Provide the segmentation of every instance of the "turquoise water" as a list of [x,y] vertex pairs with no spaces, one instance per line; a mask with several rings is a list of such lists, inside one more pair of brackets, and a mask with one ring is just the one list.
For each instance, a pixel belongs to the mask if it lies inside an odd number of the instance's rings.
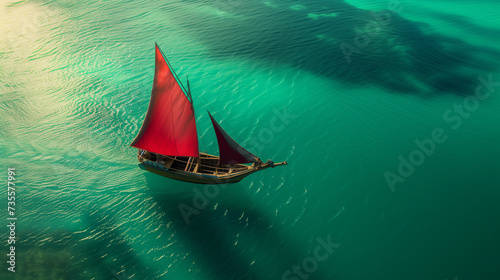
[[[3,245],[0,279],[432,279],[499,279],[499,256],[500,92],[500,20],[497,1],[308,1],[49,1],[7,1],[0,3],[0,101],[2,170],[16,168],[16,273],[7,271],[8,242]],[[264,160],[287,161],[290,165],[257,173],[237,184],[209,189],[164,178],[144,171],[137,167],[136,150],[128,146],[139,130],[148,105],[153,76],[155,40],[159,44],[183,81],[186,74],[197,92],[194,98],[201,150],[217,153],[216,139],[205,109],[210,109],[232,136]],[[0,216],[7,223],[7,178],[5,174]],[[186,218],[178,206],[195,210]],[[1,237],[7,242],[9,233],[5,226]],[[197,192],[210,195],[204,201]]]

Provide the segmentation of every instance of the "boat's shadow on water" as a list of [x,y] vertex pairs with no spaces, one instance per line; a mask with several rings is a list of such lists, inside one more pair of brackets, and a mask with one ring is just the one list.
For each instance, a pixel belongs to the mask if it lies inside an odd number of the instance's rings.
[[[196,260],[196,264],[193,270],[198,270],[203,274],[210,274],[212,279],[282,279],[283,273],[308,256],[307,245],[293,243],[288,235],[266,218],[269,213],[264,213],[250,203],[248,191],[243,183],[228,185],[220,190],[220,194],[211,200],[205,209],[201,210],[197,215],[190,215],[188,224],[178,206],[183,204],[193,207],[193,187],[197,187],[203,192],[203,186],[188,184],[184,184],[185,192],[177,192],[179,188],[169,193],[169,181],[151,177],[147,180],[149,188],[157,190],[151,192],[152,197],[164,211],[164,222],[171,225],[173,230],[178,234],[176,237]],[[319,267],[309,279],[331,279],[331,273],[325,267]],[[158,191],[163,188],[164,192]],[[238,195],[233,199],[229,198]]]
[[[493,46],[484,46],[474,45],[460,38],[441,33],[429,24],[408,19],[401,15],[414,13],[411,5],[396,1],[385,11],[371,11],[357,8],[343,1],[321,1],[317,3],[308,3],[302,6],[292,1],[283,1],[274,6],[266,7],[253,1],[242,1],[230,6],[218,5],[213,7],[220,9],[227,7],[228,12],[236,14],[234,18],[220,18],[209,15],[194,14],[189,17],[180,17],[179,21],[194,33],[210,50],[210,54],[217,59],[231,59],[236,56],[244,57],[272,68],[278,65],[289,66],[352,85],[361,86],[371,85],[379,87],[389,92],[427,96],[448,93],[460,95],[471,95],[478,84],[477,75],[498,70],[500,52]],[[436,14],[429,12],[427,16],[446,21],[453,26],[462,28],[471,34],[485,34],[487,38],[498,34],[498,30],[478,25],[475,21],[465,17],[458,18],[449,13]],[[203,23],[193,25],[193,21]]]
[[[142,260],[128,243],[118,228],[113,216],[108,214],[97,206],[88,210],[83,216],[88,227],[87,231],[85,235],[92,235],[91,238],[83,238],[83,241],[78,241],[78,247],[84,251],[85,258],[86,274],[80,275],[83,279],[89,279],[96,277],[95,279],[153,279],[157,272],[151,270],[146,263]],[[74,275],[73,279],[80,279]]]

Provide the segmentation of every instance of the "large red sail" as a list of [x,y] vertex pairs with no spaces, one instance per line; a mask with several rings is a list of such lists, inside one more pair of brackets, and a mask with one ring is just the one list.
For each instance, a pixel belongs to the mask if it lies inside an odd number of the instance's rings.
[[175,75],[164,58],[161,51],[156,44],[156,51],[155,74],[151,98],[146,116],[140,131],[130,146],[163,155],[198,157],[199,155],[197,133],[193,106],[186,96],[176,80]]
[[215,120],[209,112],[208,112],[212,122],[217,138],[219,147],[220,157],[220,164],[228,164],[245,163],[256,162],[259,158],[250,152],[241,146],[225,132],[219,124]]

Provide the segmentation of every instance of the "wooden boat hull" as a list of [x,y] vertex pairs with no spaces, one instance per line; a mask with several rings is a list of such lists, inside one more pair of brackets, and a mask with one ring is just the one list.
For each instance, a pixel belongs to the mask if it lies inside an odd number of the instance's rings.
[[199,174],[188,172],[177,171],[173,171],[167,170],[163,168],[154,166],[144,162],[139,164],[140,167],[150,172],[169,178],[173,179],[192,183],[203,184],[219,184],[236,183],[240,181],[247,176],[257,171],[258,170],[250,170],[246,172],[239,172],[239,173],[226,176],[216,176],[204,174]]
[[[250,166],[238,164],[234,166],[235,172],[228,172],[221,174],[216,172],[213,174],[191,172],[167,167],[173,165],[162,164],[145,158],[138,154],[139,164],[140,168],[164,177],[187,182],[201,184],[218,184],[237,183],[252,173],[263,170],[268,168],[287,164],[286,162],[278,163],[261,163],[258,165],[254,165]],[[214,159],[218,159],[218,157],[206,154],[202,155]]]

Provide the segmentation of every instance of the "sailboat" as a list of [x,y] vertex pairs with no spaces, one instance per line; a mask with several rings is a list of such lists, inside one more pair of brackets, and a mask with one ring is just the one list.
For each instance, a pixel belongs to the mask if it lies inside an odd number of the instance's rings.
[[288,164],[286,161],[275,163],[270,160],[264,163],[256,156],[237,143],[221,126],[207,110],[217,137],[219,152],[219,156],[213,155],[199,151],[196,121],[189,81],[187,79],[187,90],[180,81],[177,75],[157,44],[155,44],[155,72],[152,93],[148,109],[145,118],[138,134],[130,145],[138,149],[137,157],[139,161],[139,166],[143,169],[172,179],[194,183],[205,184],[221,184],[238,182],[250,174],[269,168]]

